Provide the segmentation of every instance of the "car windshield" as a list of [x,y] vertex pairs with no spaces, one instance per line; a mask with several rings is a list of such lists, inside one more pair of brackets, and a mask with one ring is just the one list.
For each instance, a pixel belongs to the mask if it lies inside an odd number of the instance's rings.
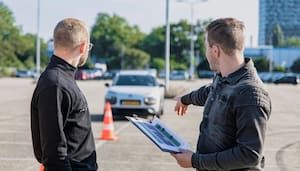
[[156,86],[156,81],[154,77],[146,75],[120,75],[115,81],[114,85],[121,86]]
[[23,70],[20,70],[19,72],[18,70],[18,73],[22,74],[26,74],[30,71]]

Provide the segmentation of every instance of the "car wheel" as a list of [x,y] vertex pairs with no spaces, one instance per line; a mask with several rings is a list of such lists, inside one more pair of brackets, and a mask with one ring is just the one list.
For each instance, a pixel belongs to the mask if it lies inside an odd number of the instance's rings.
[[154,117],[153,118],[156,116],[159,120],[161,117],[161,115],[157,114],[152,116]]
[[159,113],[160,117],[161,116],[164,114],[164,110],[163,107],[162,107]]

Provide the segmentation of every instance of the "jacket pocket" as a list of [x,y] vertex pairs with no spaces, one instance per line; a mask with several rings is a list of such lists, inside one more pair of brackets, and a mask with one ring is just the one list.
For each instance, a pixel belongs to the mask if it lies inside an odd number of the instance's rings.
[[88,111],[88,110],[87,106],[83,105],[85,106],[82,106],[78,108],[73,110],[70,114],[67,120],[70,122],[77,122],[81,120]]
[[227,96],[223,95],[219,95],[216,99],[216,100],[214,104],[211,109],[211,115],[210,113],[211,119],[211,120],[214,124],[219,125],[226,125],[227,123],[227,118],[229,111],[229,100]]

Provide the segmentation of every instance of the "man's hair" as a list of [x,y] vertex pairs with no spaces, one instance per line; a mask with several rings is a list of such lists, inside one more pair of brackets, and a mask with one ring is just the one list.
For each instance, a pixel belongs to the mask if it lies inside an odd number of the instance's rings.
[[85,23],[77,19],[71,18],[66,18],[58,23],[55,28],[54,31],[54,45],[55,49],[58,48],[63,48],[70,49],[74,48],[84,41],[87,41],[88,37],[88,32]]
[[241,51],[244,49],[244,43],[245,39],[244,32],[245,27],[243,23],[243,22],[233,18],[223,18],[215,20],[208,25],[206,29],[207,35],[207,40],[209,44],[210,47],[214,44],[218,44],[227,55],[233,55],[233,54],[236,50]]

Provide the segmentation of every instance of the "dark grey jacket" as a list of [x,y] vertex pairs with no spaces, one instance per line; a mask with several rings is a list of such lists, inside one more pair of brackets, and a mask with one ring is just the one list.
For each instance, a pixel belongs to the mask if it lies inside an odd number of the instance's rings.
[[246,58],[244,66],[237,71],[231,74],[227,77],[223,77],[219,74],[216,75],[212,84],[207,85],[182,97],[181,99],[182,103],[187,105],[191,104],[199,106],[205,106],[203,115],[203,119],[200,125],[200,133],[197,146],[197,152],[192,155],[192,165],[199,170],[219,170],[258,171],[263,170],[264,164],[263,149],[267,127],[266,125],[271,113],[271,102],[268,94],[264,88],[264,86],[258,76],[252,60]]

